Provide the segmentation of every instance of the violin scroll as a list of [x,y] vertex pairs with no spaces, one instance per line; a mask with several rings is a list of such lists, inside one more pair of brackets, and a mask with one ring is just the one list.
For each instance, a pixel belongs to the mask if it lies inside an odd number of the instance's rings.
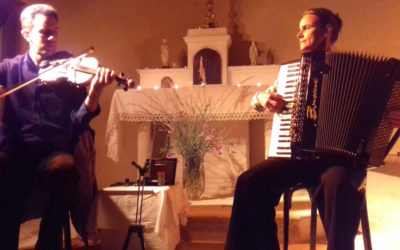
[[123,86],[123,90],[126,91],[127,91],[128,88],[134,88],[136,85],[134,81],[129,77],[125,77],[125,75],[122,71],[119,75],[120,76],[116,76],[115,78],[118,87]]

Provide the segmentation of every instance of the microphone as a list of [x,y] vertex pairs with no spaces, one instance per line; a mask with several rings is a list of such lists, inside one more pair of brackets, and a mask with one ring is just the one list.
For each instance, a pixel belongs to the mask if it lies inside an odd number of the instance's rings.
[[139,173],[139,174],[143,176],[148,170],[148,162],[149,162],[147,158],[144,168],[143,166],[143,168],[140,166],[134,161],[132,161],[132,165],[136,168],[138,169]]

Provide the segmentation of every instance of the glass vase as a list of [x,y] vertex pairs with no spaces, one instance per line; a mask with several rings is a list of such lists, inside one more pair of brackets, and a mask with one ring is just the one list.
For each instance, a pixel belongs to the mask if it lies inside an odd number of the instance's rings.
[[205,172],[203,164],[203,157],[199,155],[184,157],[183,160],[183,167],[182,169],[183,173],[182,178],[183,176],[183,186],[184,190],[187,195],[188,199],[195,200],[200,199],[204,191],[205,187]]

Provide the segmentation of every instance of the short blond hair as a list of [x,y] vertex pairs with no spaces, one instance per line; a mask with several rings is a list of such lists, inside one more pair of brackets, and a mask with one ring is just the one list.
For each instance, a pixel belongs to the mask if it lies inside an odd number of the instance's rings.
[[44,15],[48,17],[52,17],[56,19],[58,22],[58,15],[56,10],[51,6],[47,4],[34,4],[27,7],[22,11],[20,16],[21,28],[24,29],[31,29],[33,26],[33,21],[36,15],[40,14]]

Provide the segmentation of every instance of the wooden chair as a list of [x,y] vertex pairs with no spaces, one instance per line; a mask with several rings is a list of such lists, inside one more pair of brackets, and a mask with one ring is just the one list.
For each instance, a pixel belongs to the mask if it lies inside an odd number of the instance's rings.
[[[95,197],[97,189],[97,185],[95,175],[95,159],[94,136],[94,131],[88,128],[82,135],[77,144],[74,156],[77,163],[80,176],[80,181],[78,189],[85,189],[85,192],[78,192],[79,195],[73,205],[65,216],[63,229],[63,233],[59,237],[63,238],[64,250],[71,250],[71,234],[70,223],[71,219],[76,230],[81,237],[86,249],[89,249],[88,244],[88,235],[86,231],[91,205]],[[32,219],[41,217],[42,209],[41,204],[37,201],[42,199],[43,194],[43,190],[37,189],[33,193],[27,202],[26,211],[22,216],[22,222]]]
[[[311,201],[312,199],[313,189],[308,188],[302,184],[299,184],[294,186],[284,193],[284,225],[283,236],[284,242],[283,249],[288,250],[289,236],[289,211],[291,207],[291,203],[292,197],[294,192],[301,189],[306,189],[309,193]],[[366,183],[364,182],[359,189],[359,193],[363,199],[362,204],[360,208],[361,212],[361,223],[363,236],[364,248],[366,250],[372,250],[372,246],[369,225],[366,201]],[[317,217],[317,206],[315,202],[311,202],[311,210],[310,233],[310,250],[315,250],[316,248]]]

